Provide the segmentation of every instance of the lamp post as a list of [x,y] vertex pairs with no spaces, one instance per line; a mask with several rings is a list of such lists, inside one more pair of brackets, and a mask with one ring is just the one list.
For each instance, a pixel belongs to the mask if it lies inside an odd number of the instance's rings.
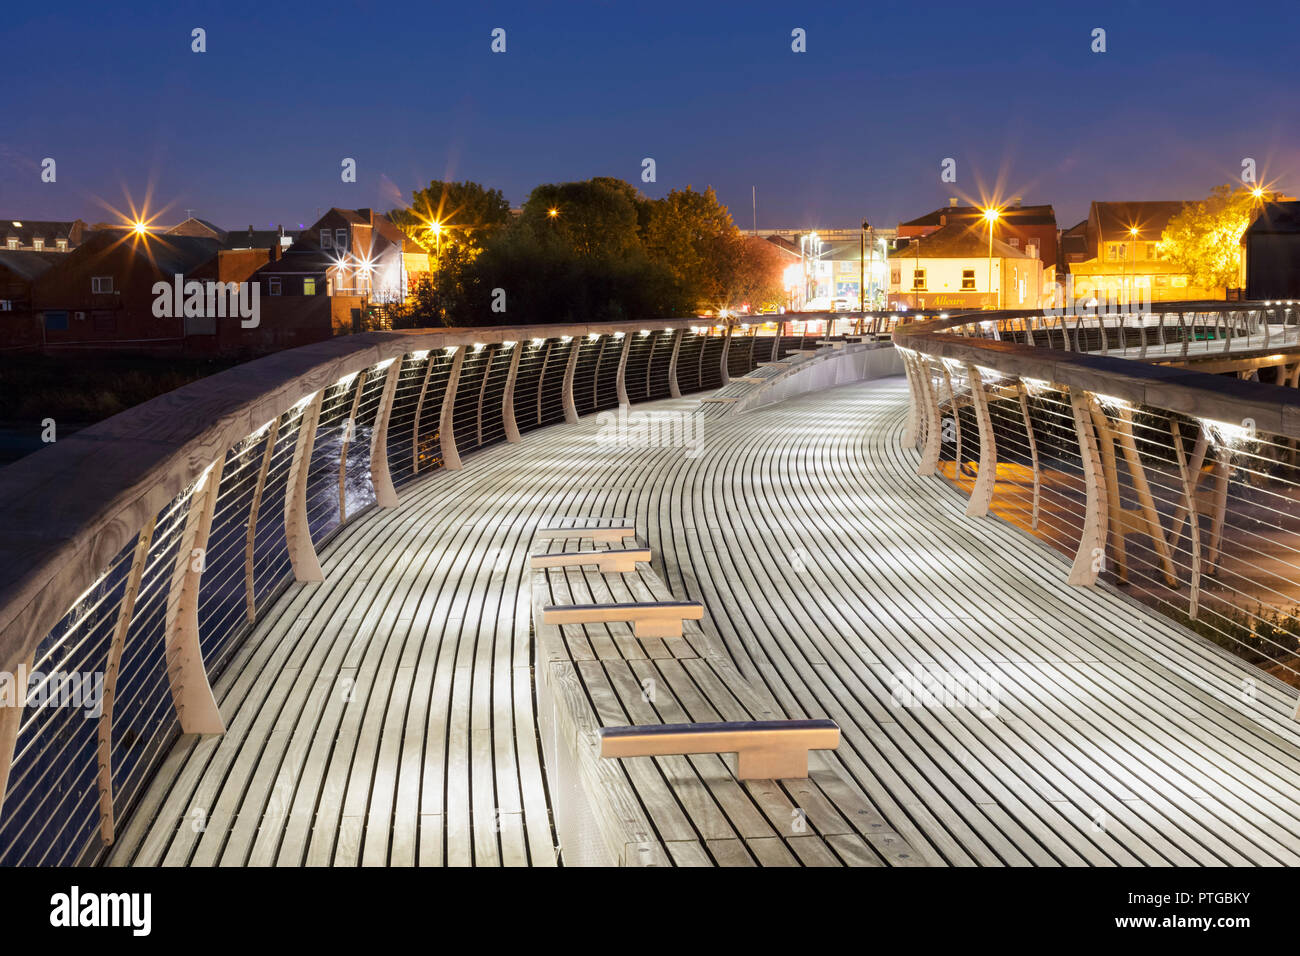
[[[1139,235],[1139,229],[1135,226],[1129,228],[1130,238],[1130,244],[1132,247],[1132,260],[1136,270],[1136,241]],[[1127,289],[1127,282],[1124,281],[1125,288],[1123,293],[1128,301],[1132,301],[1132,296]]]
[[[984,211],[983,215],[988,224],[989,231],[988,248],[988,280],[990,297],[993,292],[992,280],[993,264],[993,232],[994,224],[1001,214],[996,208],[989,208]],[[1001,290],[999,285],[999,293],[996,308],[1001,308]]]

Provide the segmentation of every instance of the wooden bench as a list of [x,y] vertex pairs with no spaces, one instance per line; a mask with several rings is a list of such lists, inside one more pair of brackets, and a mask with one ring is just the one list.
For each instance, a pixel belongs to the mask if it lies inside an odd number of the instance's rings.
[[[681,636],[653,637],[637,634],[627,621],[558,624],[547,620],[546,609],[568,606],[649,603],[682,604],[647,563],[628,574],[604,574],[594,565],[540,568],[532,572],[536,702],[556,829],[566,865],[695,866],[925,866],[925,858],[907,843],[820,747],[835,746],[830,727],[801,738],[802,765],[757,767],[744,755],[759,738],[731,741],[716,733],[700,747],[686,735],[702,726],[788,726],[787,713],[763,686],[744,678],[723,646],[703,630],[704,620],[683,619]],[[638,748],[666,725],[675,739],[653,745],[668,748],[662,755],[603,757],[621,747]]]
[[608,727],[600,729],[601,756],[607,758],[701,754],[737,753],[738,759],[736,776],[738,780],[808,778],[808,750],[834,750],[840,745],[839,727],[831,720],[767,720]]
[[697,602],[682,602],[660,601],[605,604],[553,605],[543,608],[543,623],[556,625],[623,622],[632,623],[635,637],[681,637],[683,620],[701,620],[703,616],[703,605]]
[[634,524],[623,522],[614,525],[595,527],[543,527],[536,530],[536,537],[553,539],[589,539],[596,542],[622,543],[624,539],[635,536],[636,530]]
[[614,549],[595,551],[560,552],[536,554],[530,557],[530,568],[535,570],[550,568],[596,566],[601,573],[625,573],[634,571],[637,562],[649,562],[652,554],[648,548],[638,549]]

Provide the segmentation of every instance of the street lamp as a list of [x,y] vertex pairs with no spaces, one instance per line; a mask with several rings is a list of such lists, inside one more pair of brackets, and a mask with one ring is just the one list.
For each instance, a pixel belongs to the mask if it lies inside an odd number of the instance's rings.
[[[988,276],[989,292],[992,296],[993,289],[992,285],[993,251],[993,233],[994,225],[1000,215],[1000,211],[995,208],[989,208],[984,210],[983,217],[988,224],[989,233],[988,250]],[[999,300],[996,307],[1001,308],[1001,291],[999,286]]]
[[[1131,226],[1129,232],[1131,239],[1130,244],[1132,247],[1132,259],[1136,270],[1136,241],[1139,235],[1139,229],[1135,226]],[[1122,277],[1122,284],[1125,288],[1124,294],[1131,302],[1131,297],[1127,291],[1127,278],[1125,274]],[[1122,266],[1122,269],[1126,268]]]

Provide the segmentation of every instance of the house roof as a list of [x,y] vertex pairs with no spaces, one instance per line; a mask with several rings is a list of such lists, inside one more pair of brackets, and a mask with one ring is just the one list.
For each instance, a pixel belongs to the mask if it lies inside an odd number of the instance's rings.
[[1300,233],[1300,201],[1290,201],[1288,202],[1269,202],[1264,204],[1259,214],[1243,233],[1242,243],[1251,235],[1290,234]]
[[[983,213],[981,209],[967,205],[942,207],[915,219],[900,224],[900,228],[912,226],[916,227],[939,226],[943,220],[948,224],[973,220],[982,219]],[[1040,205],[1026,206],[1008,206],[1001,211],[1000,221],[1020,225],[1055,225],[1056,219],[1052,205]]]
[[[900,247],[891,254],[891,258],[973,258],[988,257],[989,243],[987,232],[967,223],[959,222],[947,224],[924,238],[910,240],[910,244]],[[992,242],[993,254],[999,258],[1031,259],[1036,257],[995,237]]]
[[265,264],[257,270],[257,274],[264,275],[312,274],[324,274],[334,263],[334,259],[326,253],[314,247],[295,246],[289,250],[279,259]]
[[223,240],[227,232],[209,221],[195,217],[190,217],[164,231],[167,235],[208,236]]
[[282,234],[279,229],[264,229],[260,230],[251,228],[247,230],[235,230],[227,232],[223,244],[223,249],[252,249],[271,248],[280,245],[281,236],[287,237],[292,241],[296,241],[301,234],[303,230],[284,230]]
[[1180,212],[1185,204],[1183,201],[1157,201],[1111,202],[1093,201],[1092,208],[1102,235],[1127,234],[1130,228],[1136,226],[1139,230],[1139,238],[1157,240],[1171,218]]
[[51,243],[58,239],[69,239],[74,230],[81,221],[58,221],[28,220],[16,218],[0,219],[0,238],[18,238],[21,245],[32,245],[32,238],[42,238]]
[[67,254],[51,251],[15,250],[17,251],[0,250],[0,267],[29,280],[34,279],[65,258]]

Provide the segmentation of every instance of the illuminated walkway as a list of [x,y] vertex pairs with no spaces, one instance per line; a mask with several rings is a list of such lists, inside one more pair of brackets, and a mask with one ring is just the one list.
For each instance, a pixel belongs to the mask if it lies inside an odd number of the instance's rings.
[[[148,864],[556,864],[557,858],[533,715],[526,556],[534,527],[563,515],[632,516],[662,578],[678,597],[706,603],[705,628],[725,644],[738,667],[790,717],[832,717],[845,735],[833,761],[901,837],[933,864],[1300,864],[1300,726],[1290,720],[1293,692],[1213,646],[1197,641],[1111,590],[1070,588],[1062,556],[995,519],[964,519],[965,495],[915,474],[916,453],[898,448],[908,397],[902,377],[834,389],[740,415],[709,413],[698,458],[678,449],[620,449],[596,442],[596,418],[530,433],[521,446],[497,446],[405,489],[400,506],[347,525],[322,553],[327,583],[293,586],[267,614],[215,688],[230,730],[223,738],[182,738],[122,833],[109,862]],[[973,700],[909,700],[926,675],[972,691]],[[653,407],[690,409],[698,403],[682,399]]]

